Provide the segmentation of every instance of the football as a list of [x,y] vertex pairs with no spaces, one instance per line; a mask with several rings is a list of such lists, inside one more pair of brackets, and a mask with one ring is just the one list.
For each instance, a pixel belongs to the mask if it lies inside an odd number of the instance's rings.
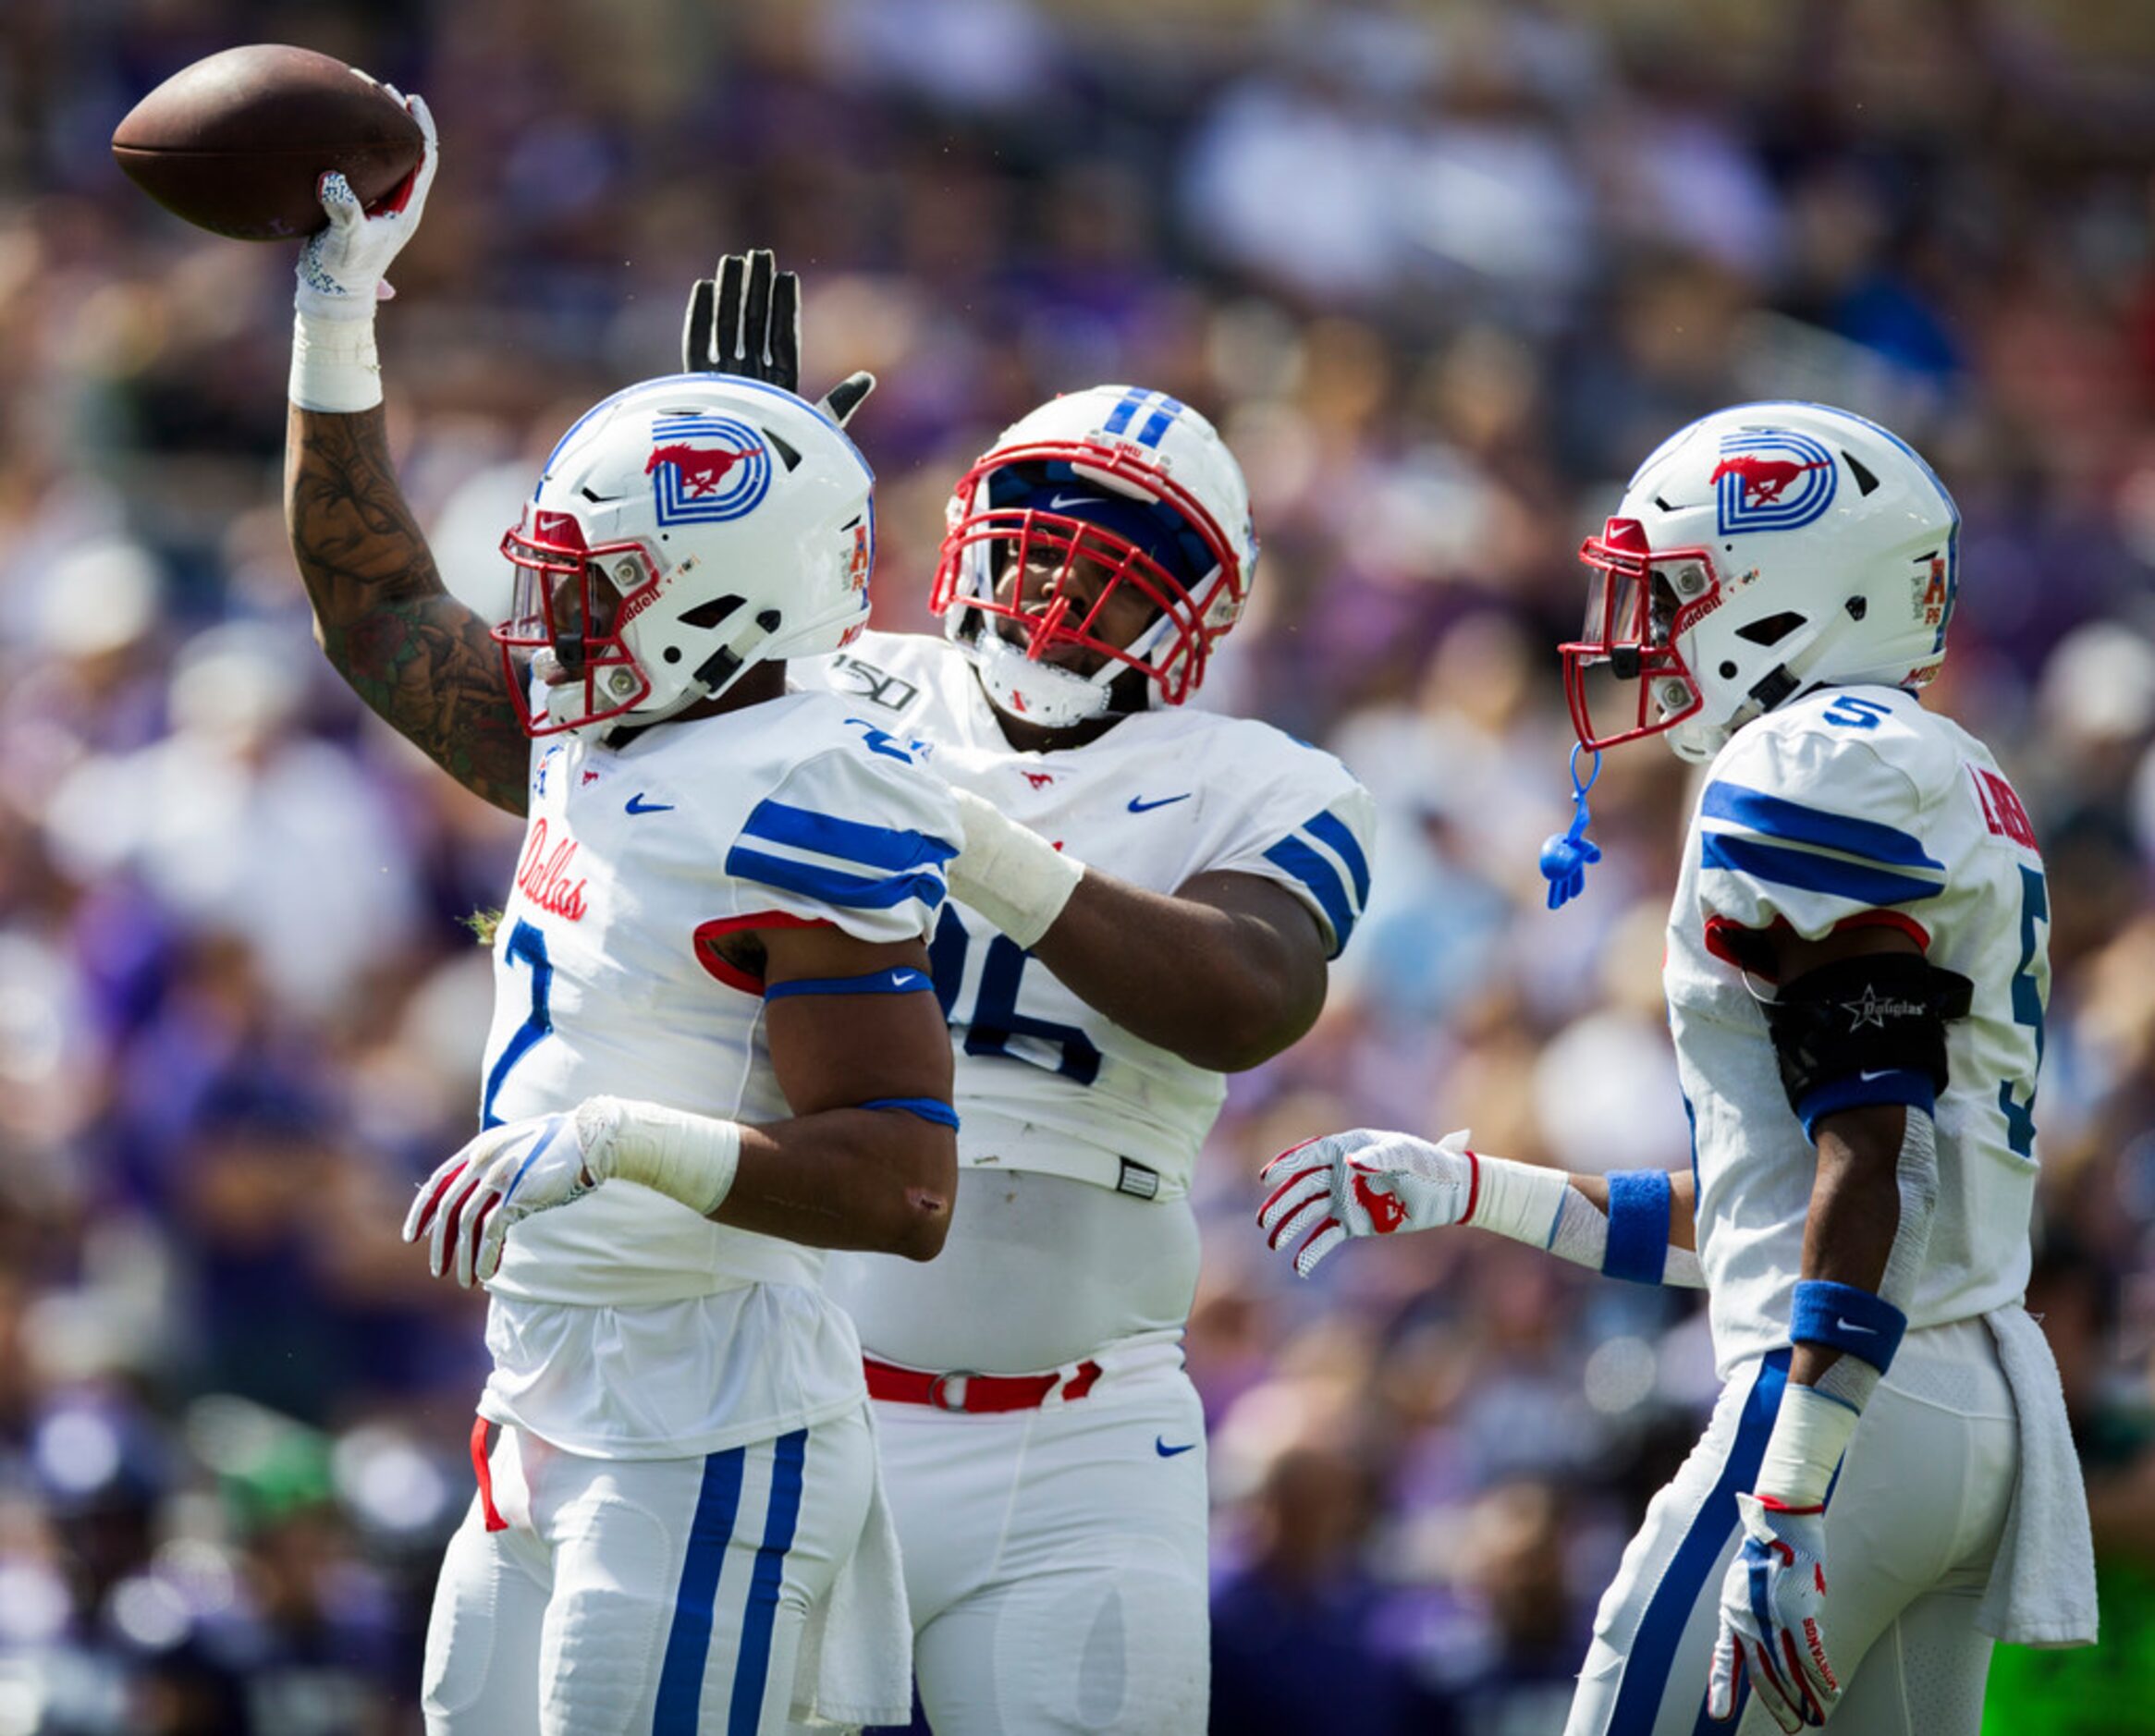
[[417,121],[379,82],[330,56],[292,45],[255,44],[227,50],[190,65],[159,85],[130,111],[113,135],[112,151],[122,170],[158,203],[190,223],[230,238],[267,241],[301,238],[322,229],[326,221],[314,190],[321,174],[341,170],[364,205],[389,195],[420,161],[422,136]]

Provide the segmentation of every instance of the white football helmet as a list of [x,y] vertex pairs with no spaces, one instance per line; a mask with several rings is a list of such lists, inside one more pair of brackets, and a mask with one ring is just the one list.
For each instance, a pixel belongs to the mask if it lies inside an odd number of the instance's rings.
[[[1243,612],[1258,551],[1241,467],[1206,418],[1162,392],[1102,385],[1057,397],[1010,425],[961,480],[951,499],[931,603],[952,642],[967,652],[991,701],[1006,714],[1053,728],[1120,711],[1182,703],[1203,681],[1210,651]],[[1116,644],[1095,629],[1111,595],[1125,585],[1139,593],[1157,613],[1129,643]],[[998,579],[1044,550],[1057,565],[1045,595],[998,600]],[[1108,570],[1103,588],[1078,608],[1071,580],[1081,558]],[[1099,667],[1084,674],[1056,659],[1098,653]]]
[[[1593,571],[1583,635],[1561,647],[1568,699],[1579,740],[1592,751],[1663,731],[1685,760],[1708,761],[1742,725],[1814,686],[1869,683],[1919,690],[1940,667],[1957,592],[1959,509],[1926,462],[1894,434],[1852,412],[1806,402],[1771,402],[1729,407],[1692,423],[1663,443],[1637,471],[1602,535],[1586,539],[1580,556]],[[1588,670],[1599,667],[1636,687],[1635,715],[1602,729],[1591,718]]]
[[[500,545],[517,571],[510,618],[495,630],[509,687],[527,730],[537,737],[617,719],[654,723],[724,691],[758,662],[828,653],[849,642],[865,623],[874,552],[873,471],[836,422],[794,394],[756,381],[711,373],[648,380],[609,397],[581,417],[551,452],[535,492]],[[523,653],[545,688],[536,706],[516,654]]]

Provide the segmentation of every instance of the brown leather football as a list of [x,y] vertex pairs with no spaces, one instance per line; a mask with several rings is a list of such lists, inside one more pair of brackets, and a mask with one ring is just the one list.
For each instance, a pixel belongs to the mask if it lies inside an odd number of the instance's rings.
[[156,202],[189,222],[223,236],[248,240],[287,240],[311,235],[326,226],[315,188],[323,172],[341,170],[364,205],[388,196],[420,162],[422,137],[417,121],[380,83],[330,56],[292,45],[255,44],[224,51],[182,68],[142,99],[115,130],[111,147],[121,168]]

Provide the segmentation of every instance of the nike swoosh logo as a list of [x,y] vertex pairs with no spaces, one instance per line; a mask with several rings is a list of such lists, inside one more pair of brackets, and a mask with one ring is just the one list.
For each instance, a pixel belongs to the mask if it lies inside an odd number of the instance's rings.
[[658,804],[646,801],[642,791],[628,800],[625,812],[631,815],[674,811],[674,804]]
[[1171,1447],[1166,1443],[1163,1436],[1156,1436],[1156,1451],[1160,1458],[1170,1458],[1193,1450],[1197,1443],[1194,1442]]
[[1128,813],[1141,813],[1187,800],[1193,792],[1185,792],[1177,796],[1148,801],[1137,797],[1131,798],[1128,803]]
[[1089,495],[1066,497],[1057,495],[1050,500],[1047,506],[1047,510],[1060,510],[1072,506],[1096,504],[1096,497]]
[[1835,1324],[1837,1330],[1852,1333],[1861,1333],[1875,1336],[1878,1329],[1848,1321],[1843,1317],[1836,1316]]

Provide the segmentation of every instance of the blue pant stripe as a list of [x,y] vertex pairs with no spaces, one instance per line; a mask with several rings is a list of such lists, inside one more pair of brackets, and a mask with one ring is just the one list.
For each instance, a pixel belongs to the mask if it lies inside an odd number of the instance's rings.
[[708,1455],[681,1573],[675,1611],[662,1665],[651,1736],[696,1736],[700,1723],[700,1705],[714,1620],[714,1610],[720,1572],[737,1518],[746,1455],[745,1448]]
[[[1765,1358],[1745,1403],[1735,1436],[1720,1474],[1665,1570],[1631,1643],[1606,1736],[1652,1736],[1682,1636],[1722,1551],[1739,1523],[1734,1496],[1753,1486],[1784,1387],[1791,1353],[1781,1350]],[[1702,1710],[1708,1683],[1703,1663],[1694,1683],[1679,1692],[1698,1694]]]
[[762,1544],[756,1556],[747,1598],[729,1719],[729,1736],[756,1736],[767,1677],[784,1561],[793,1540],[801,1505],[808,1430],[802,1428],[778,1438],[775,1448],[772,1488]]

